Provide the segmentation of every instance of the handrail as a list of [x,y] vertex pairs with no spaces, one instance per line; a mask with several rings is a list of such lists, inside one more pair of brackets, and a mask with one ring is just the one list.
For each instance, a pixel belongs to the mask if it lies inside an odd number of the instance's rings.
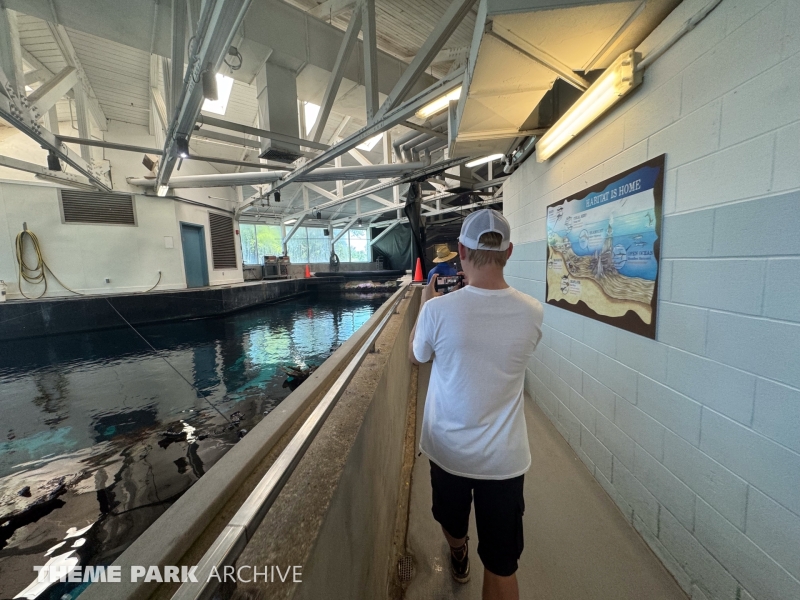
[[327,392],[313,411],[250,494],[225,528],[202,557],[195,572],[196,582],[184,582],[170,600],[210,600],[219,584],[219,578],[209,579],[214,567],[219,572],[221,567],[232,565],[240,555],[277,498],[282,489],[309,447],[366,356],[374,349],[374,344],[400,303],[409,287],[406,282],[387,303],[391,303],[391,307]]

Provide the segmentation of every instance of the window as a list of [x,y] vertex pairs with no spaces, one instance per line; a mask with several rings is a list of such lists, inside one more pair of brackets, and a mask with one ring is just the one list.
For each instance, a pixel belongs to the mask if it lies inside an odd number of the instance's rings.
[[282,255],[281,235],[279,226],[259,224],[252,224],[240,223],[240,233],[242,248],[242,259],[245,264],[263,264],[264,256],[272,255],[277,256]]
[[[282,255],[280,226],[240,223],[240,235],[242,247],[242,259],[245,264],[262,264],[264,255]],[[330,258],[330,237],[325,235],[325,229],[317,227],[300,227],[288,242],[287,247],[291,262],[295,264],[314,263],[327,263]],[[341,262],[370,262],[368,230],[364,229],[350,229],[336,242],[335,250]],[[334,230],[334,236],[342,230]]]
[[[359,229],[351,228],[335,243],[335,251],[341,262],[370,262],[368,238],[368,231],[365,229]],[[339,233],[342,229],[334,229],[334,236]]]

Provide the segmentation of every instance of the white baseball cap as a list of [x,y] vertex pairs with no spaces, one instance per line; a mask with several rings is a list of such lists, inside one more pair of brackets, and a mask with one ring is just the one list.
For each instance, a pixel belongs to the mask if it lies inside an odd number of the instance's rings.
[[[482,250],[503,251],[508,249],[510,242],[510,225],[502,214],[494,209],[482,209],[468,215],[463,222],[459,238],[459,242],[466,247],[475,250]],[[503,237],[500,246],[489,246],[479,242],[481,235],[491,232],[498,233]]]

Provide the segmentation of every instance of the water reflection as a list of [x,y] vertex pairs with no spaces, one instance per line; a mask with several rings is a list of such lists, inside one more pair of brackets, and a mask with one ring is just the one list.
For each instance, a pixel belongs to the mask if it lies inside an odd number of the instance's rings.
[[[284,366],[308,367],[319,365],[372,315],[388,294],[305,297],[220,318],[140,327],[139,332],[157,349],[157,355],[130,329],[5,342],[0,353],[0,573],[0,598],[13,597],[32,583],[34,565],[43,565],[50,559],[96,565],[109,564],[237,441],[291,392],[282,385],[285,379]],[[78,594],[83,586],[61,583],[46,589],[27,589],[27,597],[52,598]],[[65,525],[81,529],[91,525],[79,546],[54,547],[64,540]]]

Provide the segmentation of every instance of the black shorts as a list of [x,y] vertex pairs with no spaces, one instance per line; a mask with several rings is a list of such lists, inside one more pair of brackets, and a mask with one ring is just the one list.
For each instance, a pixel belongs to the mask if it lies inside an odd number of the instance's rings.
[[459,539],[467,535],[471,504],[474,496],[478,541],[477,551],[486,569],[499,576],[509,576],[516,572],[524,545],[523,536],[523,516],[525,507],[523,495],[524,474],[510,479],[492,480],[467,478],[449,473],[431,461],[432,507],[433,516],[452,537]]

